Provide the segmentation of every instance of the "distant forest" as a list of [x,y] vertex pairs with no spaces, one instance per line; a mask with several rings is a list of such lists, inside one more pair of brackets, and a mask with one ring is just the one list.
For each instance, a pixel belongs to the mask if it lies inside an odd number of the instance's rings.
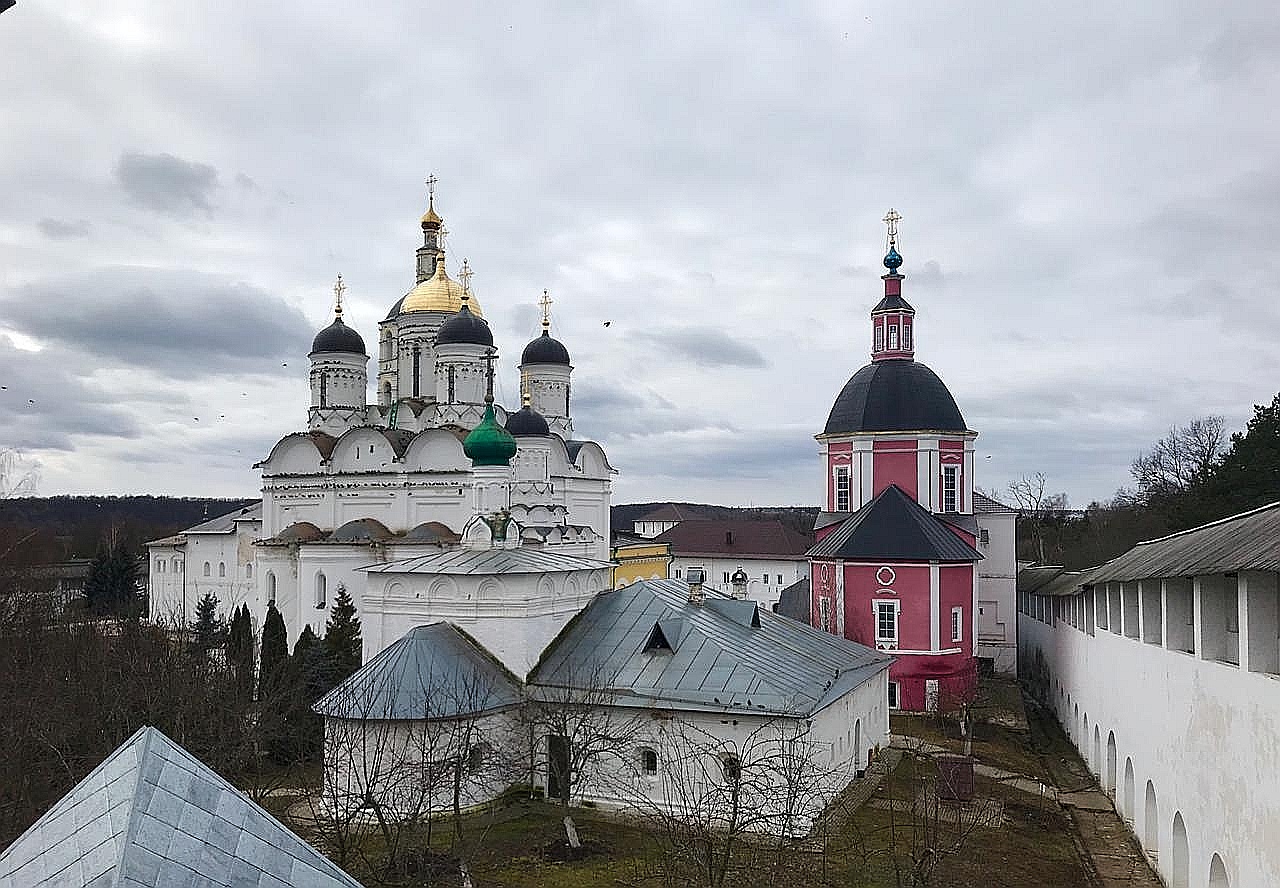
[[56,496],[52,497],[22,497],[0,500],[0,540],[18,540],[31,536],[23,544],[23,555],[32,561],[41,562],[93,557],[105,540],[118,538],[134,549],[148,540],[164,537],[213,517],[233,511],[257,500],[142,496]]

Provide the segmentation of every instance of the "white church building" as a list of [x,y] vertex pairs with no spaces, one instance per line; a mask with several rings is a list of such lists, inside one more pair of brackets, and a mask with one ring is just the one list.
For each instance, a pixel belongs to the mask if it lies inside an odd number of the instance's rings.
[[[888,740],[888,671],[893,657],[760,609],[751,600],[673,581],[642,581],[614,591],[610,555],[611,465],[599,444],[574,436],[569,351],[552,336],[544,297],[542,331],[524,349],[519,363],[522,407],[508,411],[493,402],[495,344],[463,264],[458,283],[449,277],[433,200],[422,220],[415,283],[380,323],[375,403],[368,403],[369,359],[364,340],[345,320],[338,281],[333,322],[316,335],[310,355],[308,427],[284,435],[261,463],[262,502],[149,544],[151,617],[187,626],[201,596],[213,592],[223,613],[245,602],[258,621],[272,602],[284,617],[289,644],[308,625],[321,634],[340,588],[350,593],[361,619],[365,666],[316,705],[326,720],[326,790],[335,805],[347,798],[414,816],[442,801],[422,783],[429,764],[468,769],[453,784],[469,804],[493,798],[512,784],[533,784],[552,796],[608,804],[717,811],[728,793],[767,815],[750,828],[801,832]],[[376,748],[379,761],[408,763],[383,782],[380,769],[343,751]],[[794,785],[797,762],[812,776],[801,799]],[[585,737],[582,726],[602,718],[614,728]],[[480,777],[484,761],[518,765]],[[594,756],[599,736],[612,738],[608,755]],[[404,791],[406,774],[417,774],[418,795]],[[551,712],[574,713],[573,722],[548,720]]]

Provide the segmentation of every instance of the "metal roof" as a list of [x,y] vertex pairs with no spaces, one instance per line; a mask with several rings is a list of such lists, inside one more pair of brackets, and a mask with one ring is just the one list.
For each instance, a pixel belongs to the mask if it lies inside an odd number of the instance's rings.
[[1018,593],[1029,593],[1042,596],[1057,596],[1072,595],[1082,591],[1084,586],[1091,583],[1095,569],[1089,571],[1067,570],[1060,566],[1030,566],[1019,570],[1016,579]]
[[776,519],[696,519],[685,519],[653,538],[654,543],[670,543],[674,555],[743,558],[757,558],[803,560],[806,552],[812,544],[812,539],[790,529]]
[[951,394],[940,378],[924,364],[911,360],[882,360],[866,365],[850,378],[835,400],[824,430],[824,435],[882,431],[943,431],[968,435],[966,423]]
[[973,501],[973,508],[975,513],[1017,513],[1018,510],[1003,503],[987,495],[975,490],[972,495]]
[[1257,509],[1158,539],[1139,543],[1127,552],[1094,570],[1089,582],[1128,581],[1141,579],[1191,576],[1245,570],[1280,571],[1280,501]]
[[[617,704],[647,707],[790,716],[811,715],[889,667],[892,658],[873,649],[758,608],[753,601],[733,599],[706,588],[704,604],[690,603],[688,584],[673,580],[647,580],[600,594],[568,624],[529,675],[529,690],[534,697],[560,687],[605,691]],[[671,648],[646,650],[657,625]]]
[[247,888],[283,888],[303,885],[318,888],[361,888],[358,883],[198,760],[153,728],[144,726],[39,819],[0,856],[0,888],[150,888],[154,886],[232,886]]
[[507,549],[458,549],[367,567],[369,572],[440,574],[454,575],[563,572],[570,571],[612,569],[612,563],[549,551],[519,547]]
[[891,484],[808,551],[808,556],[860,560],[880,560],[899,559],[916,561],[971,562],[984,558],[941,519],[931,513],[895,485]]
[[236,521],[248,521],[261,520],[263,507],[262,500],[255,503],[205,521],[182,532],[187,534],[192,533],[221,533],[234,532]]
[[471,715],[519,703],[522,698],[519,681],[475,641],[451,623],[439,622],[413,628],[314,704],[315,712],[337,718],[371,718],[379,720],[445,718]]

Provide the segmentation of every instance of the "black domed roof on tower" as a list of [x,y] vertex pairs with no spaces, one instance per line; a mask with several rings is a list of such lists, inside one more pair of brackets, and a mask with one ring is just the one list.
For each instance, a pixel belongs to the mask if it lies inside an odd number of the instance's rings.
[[509,416],[505,425],[506,430],[515,437],[536,436],[545,436],[550,434],[549,426],[544,417],[532,408],[526,395],[522,408]]
[[962,433],[967,431],[967,425],[950,392],[940,378],[924,364],[909,360],[884,360],[865,365],[846,383],[834,403],[823,434],[895,431],[938,431]]
[[364,342],[358,332],[344,323],[341,317],[336,317],[332,324],[320,331],[313,340],[312,353],[329,352],[338,352],[367,355]]
[[521,364],[555,364],[570,365],[569,353],[564,345],[556,339],[551,337],[548,330],[544,329],[541,335],[529,342],[522,352]]
[[438,345],[459,343],[492,346],[494,342],[492,331],[485,320],[472,312],[464,299],[462,308],[442,325],[437,334],[436,341]]

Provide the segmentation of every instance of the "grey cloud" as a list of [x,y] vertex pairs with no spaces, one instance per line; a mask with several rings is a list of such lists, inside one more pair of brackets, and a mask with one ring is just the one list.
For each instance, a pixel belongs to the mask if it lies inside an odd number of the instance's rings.
[[50,218],[43,218],[36,225],[46,237],[55,240],[63,240],[88,237],[91,227],[89,221],[82,219],[73,221]]
[[648,329],[633,335],[633,339],[651,344],[679,359],[691,361],[700,366],[707,367],[728,366],[732,367],[759,368],[767,366],[768,362],[758,349],[749,344],[738,341],[721,329],[708,326],[673,326]]
[[7,337],[0,336],[0,378],[4,387],[0,392],[0,428],[4,428],[4,444],[22,449],[71,451],[77,447],[76,437],[90,435],[134,439],[142,434],[139,423],[132,415],[106,398],[69,369],[79,364],[77,356],[61,349],[51,348],[36,352],[16,348]]
[[625,447],[610,447],[610,461],[629,472],[686,483],[727,479],[790,478],[800,488],[811,487],[811,477],[817,474],[817,458],[811,432],[792,428],[728,429],[716,427],[697,429],[690,433],[662,434],[631,442]]
[[167,153],[156,154],[126,153],[120,157],[116,167],[117,180],[133,202],[150,210],[177,217],[189,217],[199,212],[207,215],[212,212],[211,196],[218,185],[218,172],[212,165],[189,161]]
[[[224,373],[304,374],[311,326],[299,310],[252,285],[194,271],[117,267],[28,284],[0,296],[0,322],[42,341],[53,341],[116,364],[149,367],[167,375],[188,379]],[[279,365],[292,361],[296,369],[289,371]]]

